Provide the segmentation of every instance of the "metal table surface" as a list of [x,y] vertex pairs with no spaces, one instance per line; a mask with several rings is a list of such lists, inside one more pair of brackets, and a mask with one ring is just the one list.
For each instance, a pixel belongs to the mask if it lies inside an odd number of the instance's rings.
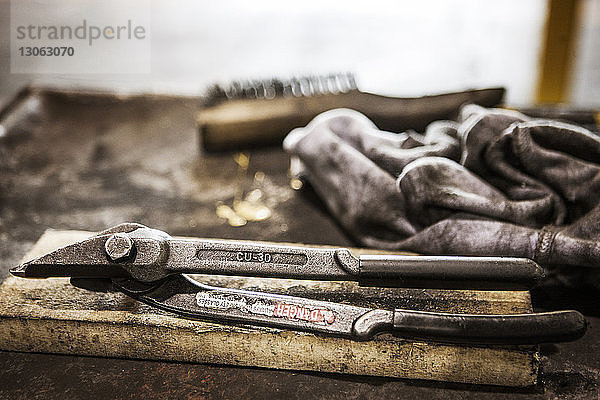
[[[9,113],[16,118],[0,140],[0,279],[5,279],[9,268],[15,265],[46,228],[97,230],[125,221],[135,221],[178,235],[345,245],[354,245],[327,213],[311,191],[293,192],[288,185],[288,158],[278,147],[249,150],[250,163],[247,172],[241,175],[231,153],[200,154],[193,115],[201,107],[200,100],[165,97],[118,98],[113,96],[69,94],[35,90]],[[540,384],[536,387],[520,390],[506,388],[315,373],[281,371],[252,368],[56,355],[0,352],[0,398],[278,398],[295,399],[318,398],[471,398],[492,399],[505,397],[535,399],[563,397],[596,398],[600,395],[600,312],[598,308],[598,293],[543,287],[532,293],[537,310],[574,308],[584,312],[592,325],[585,337],[577,342],[542,347],[543,360]],[[233,228],[215,214],[215,206],[220,200],[228,204],[241,188],[248,190],[258,186],[274,215],[270,219]],[[252,186],[254,172],[263,172],[265,178]]]

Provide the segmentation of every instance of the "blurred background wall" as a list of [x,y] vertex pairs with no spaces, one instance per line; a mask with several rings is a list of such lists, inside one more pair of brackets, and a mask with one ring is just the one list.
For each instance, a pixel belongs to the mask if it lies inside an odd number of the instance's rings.
[[[539,100],[538,86],[543,59],[550,1],[536,0],[477,1],[473,0],[374,1],[364,2],[306,0],[292,3],[273,0],[225,0],[217,2],[190,0],[179,1],[155,0],[148,3],[152,10],[151,36],[152,54],[151,74],[102,74],[63,75],[9,74],[10,4],[8,0],[0,0],[0,101],[4,102],[20,87],[29,82],[42,85],[91,88],[127,92],[154,92],[199,95],[213,82],[225,83],[234,79],[282,77],[311,73],[354,72],[361,90],[400,96],[415,96],[474,87],[503,86],[508,88],[507,103],[511,105],[530,105]],[[587,107],[600,107],[600,0],[581,0],[577,2],[577,13],[573,32],[574,44],[570,49],[565,93],[560,100]],[[35,11],[59,22],[69,11],[41,0]],[[136,54],[123,54],[124,59]]]

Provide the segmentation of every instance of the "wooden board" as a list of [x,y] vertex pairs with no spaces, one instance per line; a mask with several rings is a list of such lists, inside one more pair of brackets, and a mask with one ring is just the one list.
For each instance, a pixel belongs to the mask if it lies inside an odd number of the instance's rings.
[[[0,349],[4,350],[226,364],[284,369],[316,371],[523,387],[536,384],[540,358],[535,347],[471,347],[407,341],[383,335],[375,340],[362,342],[278,329],[235,326],[183,319],[139,303],[120,293],[96,293],[70,286],[68,278],[36,279],[9,277],[0,287]],[[484,313],[515,313],[532,312],[529,292],[500,292],[362,288],[351,282],[327,282],[211,276],[197,275],[196,279],[209,284],[266,291],[389,308],[398,307],[455,312]],[[91,236],[89,232],[47,230],[24,259],[32,259],[56,248]]]

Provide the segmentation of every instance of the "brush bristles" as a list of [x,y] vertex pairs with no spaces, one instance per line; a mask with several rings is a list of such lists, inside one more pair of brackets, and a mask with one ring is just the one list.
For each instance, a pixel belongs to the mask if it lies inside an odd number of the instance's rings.
[[217,102],[232,99],[272,99],[279,96],[290,97],[297,97],[345,93],[357,89],[356,81],[352,73],[341,73],[343,74],[317,75],[294,77],[286,79],[252,80],[236,81],[225,87],[218,85],[213,85],[207,92],[207,98],[212,102]]

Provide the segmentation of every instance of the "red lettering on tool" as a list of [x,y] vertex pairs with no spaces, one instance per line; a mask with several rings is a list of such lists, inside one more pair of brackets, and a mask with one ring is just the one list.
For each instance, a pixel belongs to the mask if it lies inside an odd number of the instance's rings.
[[280,303],[276,303],[273,313],[273,316],[278,317],[296,320],[301,320],[316,323],[323,323],[332,324],[335,320],[335,315],[331,310],[323,309],[312,309],[305,307],[290,304]]

